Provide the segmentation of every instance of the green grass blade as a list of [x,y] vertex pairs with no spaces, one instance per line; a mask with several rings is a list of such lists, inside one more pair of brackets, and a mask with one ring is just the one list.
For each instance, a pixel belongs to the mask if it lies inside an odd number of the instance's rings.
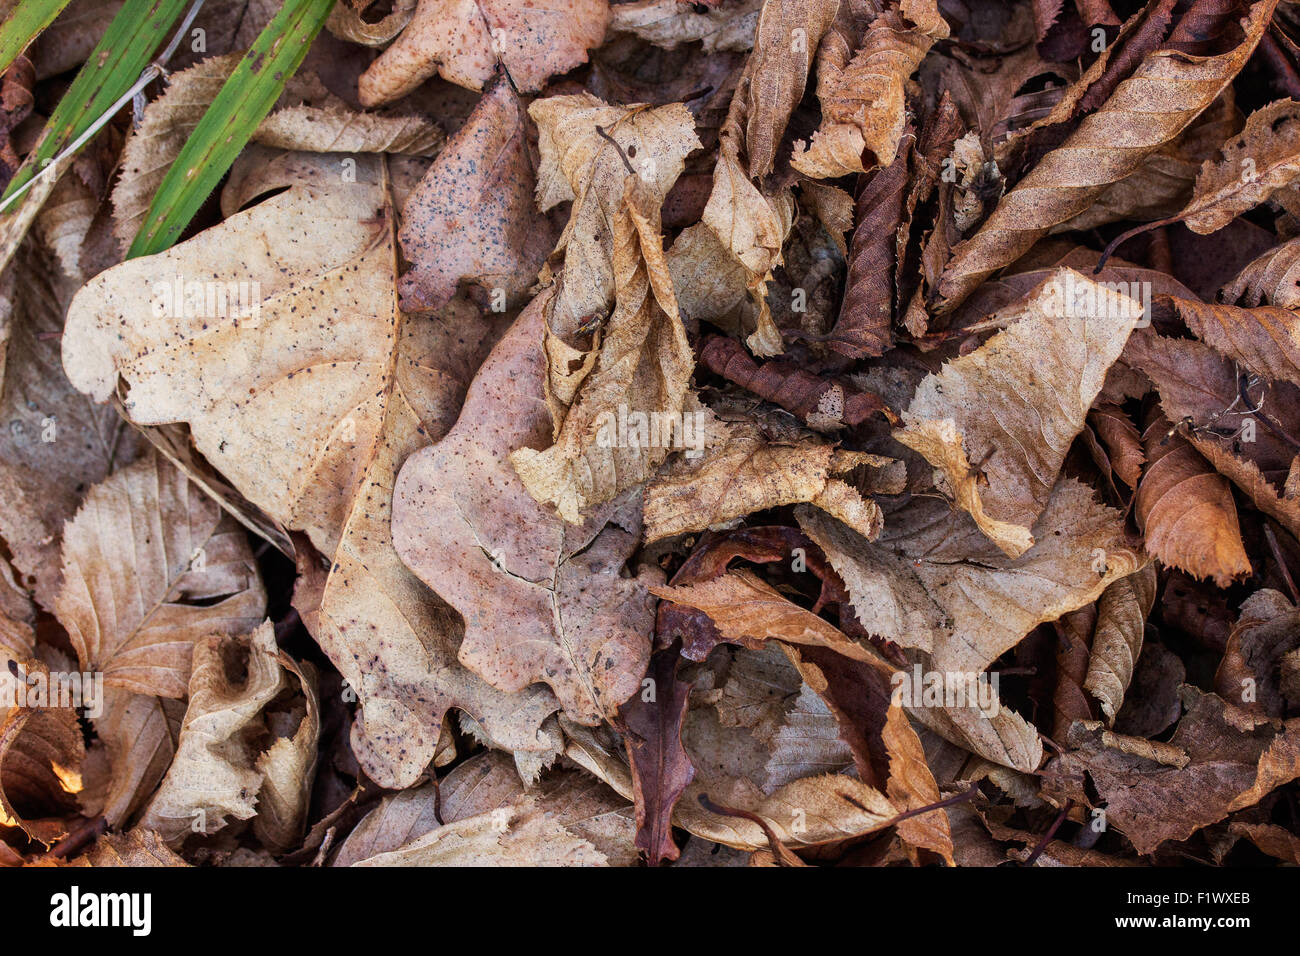
[[186,5],[188,0],[127,0],[54,110],[39,144],[10,183],[2,198],[6,199],[32,179],[33,175],[94,124],[138,79]]
[[60,13],[71,0],[23,0],[0,28],[0,72],[7,68],[14,60]]
[[172,246],[278,99],[288,78],[297,70],[332,9],[336,0],[287,0],[277,15],[267,26],[223,86],[159,186],[141,227],[126,258],[154,254]]

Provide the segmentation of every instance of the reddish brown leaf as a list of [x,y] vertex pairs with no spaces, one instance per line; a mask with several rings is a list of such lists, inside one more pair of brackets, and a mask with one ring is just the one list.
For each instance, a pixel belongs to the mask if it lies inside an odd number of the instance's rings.
[[621,709],[621,722],[631,770],[637,826],[635,845],[644,852],[650,865],[679,858],[680,852],[672,838],[672,811],[695,774],[695,769],[681,742],[682,723],[689,700],[690,685],[677,679],[677,669],[681,659],[678,642],[674,641],[652,654],[646,680],[640,693],[632,697]]
[[898,231],[903,220],[911,167],[911,148],[916,137],[909,131],[902,136],[897,156],[890,165],[862,178],[856,201],[856,226],[850,247],[845,293],[836,325],[825,341],[835,351],[854,358],[881,355],[891,345],[895,292],[894,275],[899,255]]
[[1140,437],[1136,427],[1120,407],[1111,403],[1100,403],[1088,414],[1088,421],[1105,445],[1115,473],[1132,489],[1137,488],[1145,458]]
[[504,306],[514,306],[535,278],[557,235],[533,203],[535,179],[526,136],[527,117],[519,98],[503,75],[491,82],[468,120],[448,143],[406,203],[398,236],[404,256],[414,265],[399,281],[403,309],[439,309],[452,298],[461,279],[479,284],[491,295],[494,288],[503,290]]
[[1164,563],[1184,570],[1196,577],[1213,579],[1221,587],[1227,587],[1234,579],[1249,573],[1251,569],[1242,544],[1236,509],[1229,484],[1174,429],[1162,415],[1154,417],[1143,436],[1143,445],[1148,461],[1135,497],[1135,518],[1146,536],[1146,550]]
[[759,365],[738,342],[727,337],[714,335],[706,338],[700,353],[700,363],[711,371],[788,410],[814,428],[829,429],[860,424],[877,412],[893,423],[897,418],[878,395],[860,389],[848,383],[823,378],[785,360],[772,360]]

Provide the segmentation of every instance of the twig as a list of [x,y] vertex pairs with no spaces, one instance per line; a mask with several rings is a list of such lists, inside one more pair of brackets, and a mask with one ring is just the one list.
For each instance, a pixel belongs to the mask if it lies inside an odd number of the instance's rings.
[[1024,862],[1024,866],[1032,866],[1036,860],[1048,846],[1067,817],[1074,804],[1073,799],[1068,799],[1050,828],[1043,836],[1028,858]]
[[1291,598],[1293,604],[1300,605],[1300,595],[1290,573],[1276,536],[1270,524],[1265,520],[1264,525],[1264,534],[1274,557],[1277,562],[1284,583]]
[[60,858],[68,858],[107,830],[107,821],[102,815],[91,819],[85,820],[50,849],[48,856]]
[[629,174],[637,176],[637,172],[631,164],[624,152],[620,144],[601,126],[597,125],[595,128],[597,133],[604,139],[613,144],[618,154]]

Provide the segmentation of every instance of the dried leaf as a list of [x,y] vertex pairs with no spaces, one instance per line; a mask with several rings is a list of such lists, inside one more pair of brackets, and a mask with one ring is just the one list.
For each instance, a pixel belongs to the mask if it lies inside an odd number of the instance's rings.
[[[64,366],[73,384],[99,402],[114,394],[120,374],[129,389],[123,405],[137,424],[188,421],[196,447],[246,498],[288,528],[305,530],[321,553],[333,554],[361,481],[380,445],[389,399],[395,389],[403,326],[395,295],[395,243],[380,157],[358,156],[356,183],[302,183],[159,255],[132,260],[99,275],[74,298],[65,330]],[[249,258],[244,248],[250,241],[264,248],[264,255]]]
[[[789,847],[812,846],[873,832],[886,826],[896,813],[885,795],[844,774],[813,776],[794,781],[766,796],[745,777],[734,778],[697,755],[705,750],[722,754],[728,750],[726,735],[720,736],[715,718],[702,711],[692,711],[686,726],[686,745],[701,774],[688,788],[678,807],[676,823],[698,837],[749,851],[770,845],[764,829],[747,817],[718,814],[701,807],[698,797],[707,793],[713,801],[763,818],[778,840]],[[572,733],[565,729],[570,742],[565,755],[627,797],[631,792],[631,778],[625,766],[590,731],[575,727]]]
[[1115,473],[1130,489],[1136,489],[1146,460],[1137,428],[1121,407],[1112,403],[1095,404],[1088,414],[1088,422],[1096,432],[1105,446]]
[[878,653],[855,642],[816,615],[785,599],[775,590],[749,571],[733,570],[713,579],[695,584],[672,586],[651,586],[650,591],[657,597],[700,610],[707,614],[727,640],[744,644],[776,639],[790,643],[828,648],[856,660],[874,660]]
[[[914,810],[939,802],[941,793],[926,762],[924,751],[902,708],[894,704],[890,709],[884,726],[883,739],[890,756],[890,773],[887,792],[894,805],[904,810]],[[942,810],[932,810],[903,820],[898,825],[899,836],[910,845],[938,853],[951,865],[955,865],[948,819]]]
[[449,81],[476,90],[482,88],[500,61],[521,91],[538,91],[548,78],[586,62],[588,49],[601,43],[610,17],[608,0],[456,0],[450,4],[437,0],[420,0],[414,15],[392,45],[361,75],[359,93],[362,106],[374,107],[403,97],[436,73]]
[[[243,55],[236,53],[209,58],[186,70],[173,74],[166,91],[146,107],[141,121],[128,138],[122,156],[123,173],[113,190],[114,231],[123,252],[134,242],[160,183]],[[289,104],[266,117],[252,135],[252,141],[285,149],[348,153],[385,152],[427,155],[437,151],[444,139],[440,128],[417,116],[391,116],[354,112],[303,75],[292,78],[280,103]],[[299,106],[305,100],[319,101]]]
[[791,114],[802,98],[814,55],[822,38],[836,16],[841,0],[765,0],[754,37],[754,50],[746,69],[746,77],[736,95],[746,98],[746,119],[745,140],[749,158],[748,175],[759,180],[773,170],[777,151]]
[[103,672],[105,684],[139,694],[178,698],[186,695],[193,643],[213,633],[239,634],[257,623],[265,613],[266,595],[244,531],[177,469],[151,454],[91,489],[76,516],[66,525],[63,543],[63,582],[53,609],[66,630],[83,671]]
[[[579,839],[592,846],[611,865],[634,866],[637,856],[632,844],[634,824],[630,806],[598,782],[572,769],[548,772],[535,789],[525,791],[508,757],[489,751],[460,764],[435,786],[427,785],[384,798],[352,832],[333,861],[333,866],[350,866],[382,856],[381,861],[364,865],[415,865],[427,855],[459,851],[435,841],[425,842],[437,829],[473,819],[472,833],[478,833],[484,816],[495,822],[494,833],[515,852],[516,836],[506,835],[514,813],[530,817],[539,809],[557,829],[558,839],[567,844]],[[483,840],[487,863],[497,855],[486,837],[470,836],[473,841]],[[459,843],[465,827],[446,840]],[[529,848],[517,847],[520,855]]]
[[699,41],[704,54],[727,50],[743,51],[752,49],[756,25],[765,0],[738,0],[721,5],[683,4],[676,0],[634,0],[612,6],[611,31],[630,34],[662,47],[673,49],[682,44]]
[[1300,315],[1290,309],[1271,306],[1248,308],[1219,304],[1205,304],[1193,299],[1161,296],[1158,300],[1162,306],[1171,306],[1193,334],[1222,354],[1273,380],[1284,380],[1300,384]]
[[[1300,532],[1300,492],[1289,489],[1285,482],[1297,449],[1293,435],[1300,431],[1300,392],[1287,382],[1273,382],[1267,389],[1268,412],[1253,412],[1241,402],[1243,380],[1233,363],[1202,343],[1186,339],[1171,339],[1144,332],[1131,338],[1125,360],[1149,376],[1158,388],[1165,415],[1185,428],[1186,440],[1222,474],[1244,491],[1258,508],[1295,534]],[[1243,441],[1247,427],[1253,430],[1255,441]]]
[[83,814],[102,815],[111,827],[121,826],[135,815],[152,795],[173,761],[185,710],[185,701],[176,699],[131,693],[111,686],[105,688],[104,714],[93,721],[99,739],[88,754],[86,765],[86,789],[81,795]]
[[13,685],[2,685],[15,706],[9,706],[0,725],[0,812],[6,825],[18,825],[29,837],[49,845],[65,835],[67,828],[62,819],[50,813],[71,816],[76,804],[75,794],[81,787],[80,772],[85,749],[75,709],[56,701],[49,668],[33,657],[10,665],[6,678],[14,675],[28,685],[21,697],[12,693]]
[[1242,604],[1239,616],[1232,630],[1214,678],[1215,691],[1224,699],[1254,714],[1276,717],[1284,716],[1288,702],[1282,686],[1284,681],[1283,659],[1296,648],[1300,634],[1297,630],[1298,616],[1295,607],[1279,592],[1262,588]]
[[1136,663],[1142,648],[1145,624],[1153,606],[1156,590],[1156,575],[1154,566],[1149,566],[1110,585],[1102,594],[1097,604],[1097,621],[1093,636],[1090,659],[1083,685],[1099,702],[1108,724],[1113,724],[1132,680]]
[[896,419],[880,397],[856,387],[849,382],[823,378],[786,361],[773,360],[760,365],[747,355],[736,341],[723,336],[709,336],[704,339],[700,352],[700,362],[709,370],[790,411],[811,427],[820,431],[832,431],[862,423],[875,413],[880,413],[892,422]]
[[853,761],[852,750],[839,736],[839,724],[831,710],[806,683],[771,739],[771,754],[765,767],[766,778],[763,784],[765,792],[772,792],[779,787],[795,780],[817,775],[842,773]]
[[352,42],[372,46],[382,46],[395,38],[410,22],[415,12],[418,0],[397,0],[393,4],[393,9],[381,19],[372,23],[363,19],[360,12],[347,3],[337,4],[331,12],[324,26],[334,35]]
[[0,510],[0,530],[24,585],[44,607],[51,608],[59,586],[59,548],[64,522],[73,516],[87,487],[105,479],[115,467],[130,463],[140,451],[140,441],[112,408],[95,406],[70,384],[61,367],[57,336],[62,324],[62,311],[72,294],[71,283],[59,276],[48,253],[32,242],[21,250],[9,272],[14,287],[7,295],[0,290],[0,313],[11,321],[1,369],[0,416],[8,424],[0,433],[0,493],[7,506]]
[[71,860],[66,865],[72,867],[188,867],[188,863],[169,848],[155,831],[135,828],[120,834],[104,833],[86,853]]
[[673,810],[685,789],[694,777],[695,769],[682,746],[681,737],[682,722],[689,699],[689,685],[676,677],[680,657],[677,646],[671,643],[654,653],[640,694],[632,697],[622,708],[620,725],[624,735],[632,778],[636,811],[636,847],[645,852],[649,865],[679,858],[680,852],[672,839],[671,824]]
[[1300,239],[1293,239],[1271,249],[1247,265],[1234,280],[1223,288],[1221,295],[1223,301],[1252,307],[1266,304],[1286,309],[1300,307]]
[[1150,854],[1165,840],[1182,840],[1235,811],[1255,804],[1272,790],[1300,776],[1300,755],[1296,741],[1300,725],[1254,717],[1215,696],[1186,688],[1187,712],[1168,744],[1185,751],[1188,761],[1185,767],[1172,767],[1121,751],[1103,740],[1100,729],[1074,744],[1077,748],[1057,761],[1046,772],[1062,786],[1087,774],[1105,806],[1109,823],[1125,834],[1140,854]]
[[461,279],[471,281],[490,291],[498,288],[504,292],[502,307],[515,304],[533,281],[555,238],[547,221],[533,207],[534,173],[527,146],[525,112],[519,99],[502,76],[488,85],[474,112],[444,149],[403,207],[399,237],[403,254],[413,265],[400,281],[403,309],[439,309],[452,298]]
[[973,516],[979,528],[1012,558],[1026,552],[1036,541],[1028,530],[1041,513],[1074,437],[1083,429],[1089,408],[1101,390],[1106,376],[1143,314],[1140,304],[1064,269],[1043,283],[1013,314],[1019,319],[975,351],[952,361],[921,383],[896,436],[942,471],[955,501]]
[[486,360],[472,384],[456,426],[441,441],[410,456],[400,470],[394,494],[393,543],[405,564],[465,618],[466,628],[458,659],[494,686],[513,694],[540,680],[550,686],[571,718],[591,724],[610,715],[637,690],[649,660],[652,603],[639,579],[621,577],[619,571],[636,544],[636,534],[605,522],[612,519],[636,530],[636,514],[618,502],[595,512],[581,528],[568,525],[531,498],[506,457],[514,450],[549,441],[552,424],[543,400],[544,358],[537,348],[550,295],[541,295],[532,302]]
[[1241,539],[1236,510],[1229,485],[1192,446],[1175,433],[1164,416],[1157,416],[1144,433],[1144,447],[1148,460],[1134,501],[1136,522],[1146,535],[1146,550],[1166,564],[1177,567],[1197,577],[1210,578],[1222,587],[1251,570]]
[[690,114],[681,103],[656,108],[611,106],[590,95],[546,97],[533,102],[528,112],[538,125],[540,158],[536,204],[544,212],[565,201],[573,202],[567,225],[557,244],[555,254],[563,253],[564,269],[553,314],[547,318],[550,330],[565,340],[592,317],[607,315],[615,299],[617,222],[625,210],[630,162],[639,175],[637,214],[644,220],[657,219],[658,208],[684,169],[685,156],[700,146]]
[[1188,127],[1202,111],[1209,107],[1249,59],[1272,17],[1276,0],[1262,0],[1251,5],[1239,42],[1220,54],[1192,59],[1175,49],[1162,49],[1148,55],[1093,114],[1087,115],[1060,147],[1047,154],[1003,199],[975,236],[959,245],[944,271],[939,287],[942,311],[952,311],[985,279],[1029,250],[1050,228],[1082,212],[1109,186],[1130,174],[1149,156]]
[[843,475],[861,466],[885,468],[892,460],[868,454],[837,450],[834,446],[807,438],[771,443],[759,431],[741,424],[729,428],[721,441],[712,443],[697,462],[685,457],[646,486],[644,512],[647,540],[652,541],[689,531],[702,531],[759,510],[804,502],[811,502],[842,519],[870,540],[878,534],[882,520],[879,507],[835,475]]
[[1181,221],[1194,232],[1208,234],[1222,228],[1238,215],[1254,207],[1278,190],[1290,185],[1300,173],[1300,104],[1290,100],[1279,100],[1247,116],[1244,131],[1224,143],[1218,154],[1205,162],[1198,175],[1192,200],[1184,209],[1169,221]]
[[[279,737],[272,704],[282,692],[293,691],[278,652],[271,623],[263,623],[246,638],[213,637],[195,644],[193,673],[190,679],[189,700],[174,761],[145,810],[139,826],[156,831],[167,844],[176,848],[192,833],[211,834],[232,822],[270,811],[272,818],[260,835],[272,843],[302,822],[310,780],[286,780],[285,772],[307,774],[311,766],[288,767],[276,751],[282,744],[315,756],[317,726],[313,688],[297,680],[308,701],[299,727],[289,728],[291,737]],[[275,742],[267,746],[258,742],[268,736]]]
[[898,233],[903,221],[910,168],[909,159],[911,136],[901,138],[903,148],[889,165],[876,171],[859,190],[856,202],[856,225],[848,258],[848,272],[844,297],[836,324],[826,340],[829,347],[842,354],[857,358],[883,354],[891,345],[895,295],[895,275],[899,253]]
[[[564,521],[580,525],[586,512],[648,479],[672,449],[685,443],[684,406],[694,361],[678,310],[662,246],[657,198],[638,176],[628,174],[624,202],[614,220],[613,261],[616,303],[594,366],[580,386],[551,447],[541,451],[521,447],[509,457],[529,493],[540,502],[554,505]],[[647,442],[636,432],[621,436],[618,420],[633,416],[651,424]]]
[[[841,62],[842,54],[832,45],[825,56],[819,51],[817,95],[822,107],[822,124],[806,147],[797,143],[792,166],[813,178],[830,178],[864,172],[872,166],[890,166],[898,155],[905,124],[905,85],[935,41],[947,38],[949,30],[933,0],[917,0],[898,11],[888,7],[868,25],[860,47],[847,63]],[[864,165],[864,157],[870,155],[869,165]]]
[[[804,508],[798,512],[801,527],[822,549],[844,581],[861,625],[870,633],[926,655],[927,667],[936,671],[978,675],[1040,623],[1054,619],[1096,599],[1110,582],[1138,570],[1144,562],[1125,543],[1120,515],[1096,503],[1087,487],[1063,478],[1054,491],[1037,525],[1036,545],[1016,559],[1010,559],[985,539],[972,520],[931,499],[887,515],[881,540],[873,547],[843,525]],[[1041,743],[1020,717],[1002,706],[992,718],[973,707],[950,708],[943,729],[989,760],[1023,770],[1034,770],[1041,756]]]

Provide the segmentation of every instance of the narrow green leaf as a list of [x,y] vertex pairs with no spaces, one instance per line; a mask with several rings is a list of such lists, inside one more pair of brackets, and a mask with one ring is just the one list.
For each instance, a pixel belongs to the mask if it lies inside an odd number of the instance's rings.
[[69,0],[23,0],[0,28],[0,71],[4,71],[25,48],[48,26],[69,2]]
[[298,68],[334,5],[335,0],[287,0],[277,15],[267,26],[223,86],[159,186],[141,228],[128,253],[127,259],[157,253],[172,246],[281,95],[286,82]]
[[186,5],[187,0],[126,0],[54,111],[36,148],[10,183],[2,198],[6,199],[91,126],[136,82]]

